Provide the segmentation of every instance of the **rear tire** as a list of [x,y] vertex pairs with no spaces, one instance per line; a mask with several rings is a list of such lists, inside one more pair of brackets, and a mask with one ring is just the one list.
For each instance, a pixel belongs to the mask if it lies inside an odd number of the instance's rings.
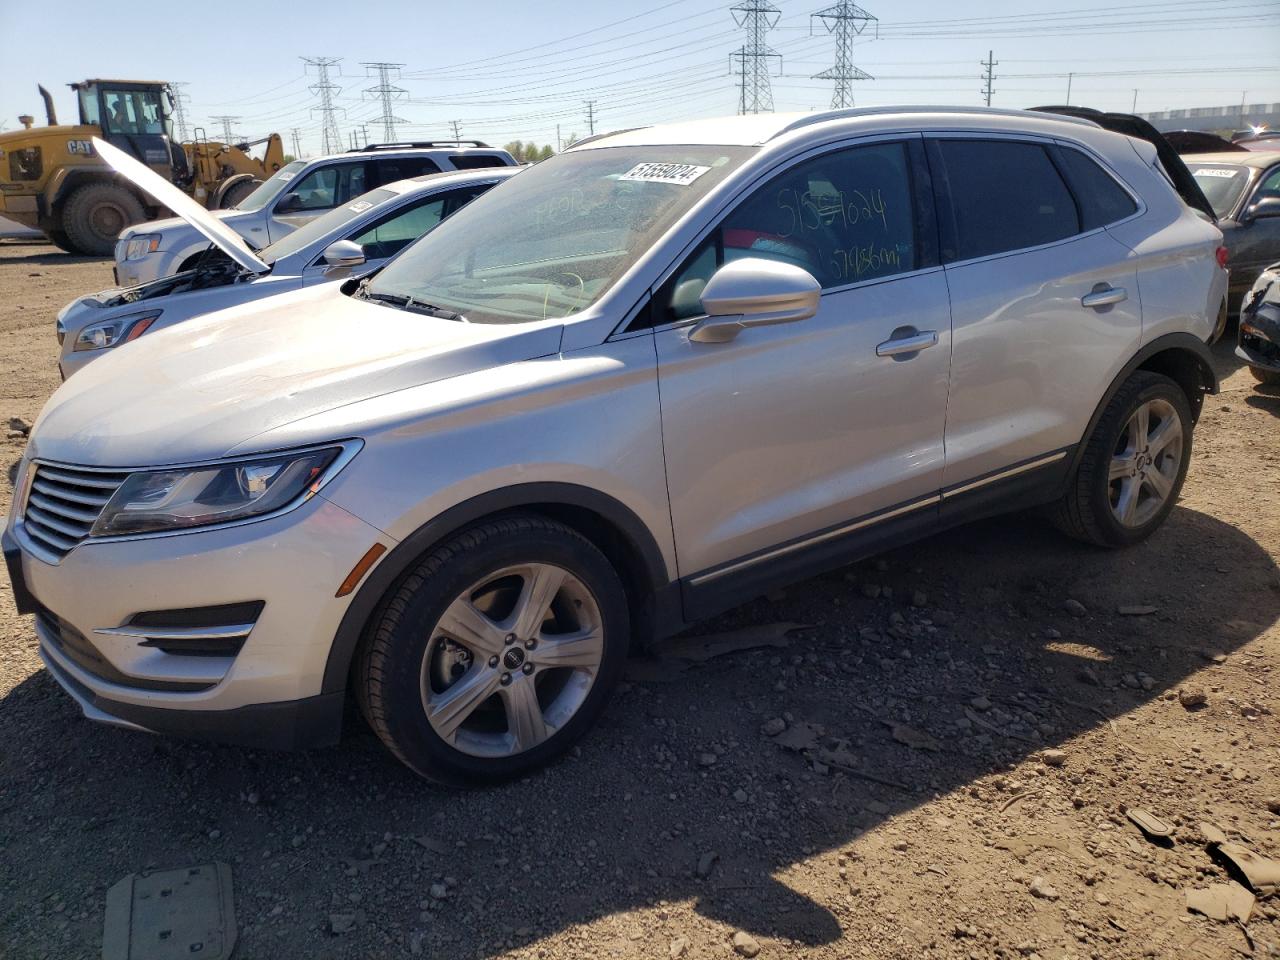
[[65,232],[72,244],[88,256],[107,256],[111,254],[119,234],[128,227],[145,219],[145,212],[141,203],[131,191],[115,183],[99,182],[81,186],[74,191],[63,206],[62,217]]
[[1178,498],[1190,462],[1193,418],[1189,402],[1181,387],[1167,376],[1140,370],[1127,379],[1109,403],[1088,440],[1065,497],[1056,505],[1055,524],[1068,535],[1101,546],[1113,548],[1136,544],[1152,534],[1162,524]]
[[239,181],[230,185],[219,199],[218,209],[233,209],[237,204],[260,186],[263,181],[254,179]]
[[1256,366],[1250,366],[1249,369],[1255,380],[1264,385],[1280,385],[1280,372],[1272,371]]
[[424,556],[377,611],[355,665],[355,693],[366,720],[387,748],[420,776],[448,785],[497,782],[520,776],[560,755],[585,733],[603,710],[624,666],[629,643],[627,604],[622,584],[605,555],[570,527],[535,515],[515,515],[485,522],[459,533]]

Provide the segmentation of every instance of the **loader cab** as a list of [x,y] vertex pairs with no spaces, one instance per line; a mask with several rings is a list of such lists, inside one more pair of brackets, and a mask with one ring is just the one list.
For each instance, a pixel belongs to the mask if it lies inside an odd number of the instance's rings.
[[103,139],[134,157],[171,181],[183,173],[174,166],[185,167],[185,157],[179,145],[175,150],[173,131],[173,105],[168,85],[160,82],[120,81],[95,79],[69,85],[77,93],[80,124],[100,127]]

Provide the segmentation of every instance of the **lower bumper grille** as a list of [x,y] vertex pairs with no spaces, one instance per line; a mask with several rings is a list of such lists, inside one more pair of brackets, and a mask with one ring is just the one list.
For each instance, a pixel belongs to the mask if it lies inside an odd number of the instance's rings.
[[88,673],[106,682],[129,687],[177,692],[193,692],[211,688],[215,683],[203,682],[162,681],[129,676],[120,672],[73,626],[45,608],[40,608],[36,615],[38,633],[64,658]]

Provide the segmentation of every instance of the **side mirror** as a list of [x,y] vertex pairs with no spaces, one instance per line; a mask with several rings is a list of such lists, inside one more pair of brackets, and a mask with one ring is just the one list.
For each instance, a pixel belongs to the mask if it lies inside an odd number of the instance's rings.
[[1280,197],[1268,197],[1258,201],[1247,208],[1242,219],[1245,224],[1251,223],[1255,220],[1280,217]]
[[324,251],[323,258],[327,265],[335,267],[351,267],[358,266],[366,262],[365,253],[361,245],[349,240],[339,240],[329,245]]
[[284,213],[296,210],[300,208],[302,204],[301,197],[296,193],[289,193],[280,199],[275,208],[275,213]]
[[819,282],[808,272],[798,266],[760,258],[744,258],[724,265],[709,280],[702,292],[701,303],[708,317],[693,328],[689,339],[702,343],[719,343],[731,341],[746,328],[799,321],[814,316],[819,308],[821,289]]

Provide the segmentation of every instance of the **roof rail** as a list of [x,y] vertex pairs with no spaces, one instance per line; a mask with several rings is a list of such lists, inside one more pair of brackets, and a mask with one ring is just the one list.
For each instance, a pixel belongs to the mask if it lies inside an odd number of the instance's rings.
[[[1023,116],[1032,111],[981,106],[912,105],[908,106],[859,107],[816,112],[798,119],[775,132],[770,139],[807,126],[827,121],[890,114],[954,113],[990,116]],[[1054,119],[1091,126],[1098,126],[1093,121],[1061,115],[1054,115]]]
[[347,153],[360,152],[374,152],[382,150],[417,148],[463,147],[467,146],[483,148],[490,148],[490,144],[477,140],[448,140],[444,141],[422,141],[368,144],[364,147],[351,149]]

